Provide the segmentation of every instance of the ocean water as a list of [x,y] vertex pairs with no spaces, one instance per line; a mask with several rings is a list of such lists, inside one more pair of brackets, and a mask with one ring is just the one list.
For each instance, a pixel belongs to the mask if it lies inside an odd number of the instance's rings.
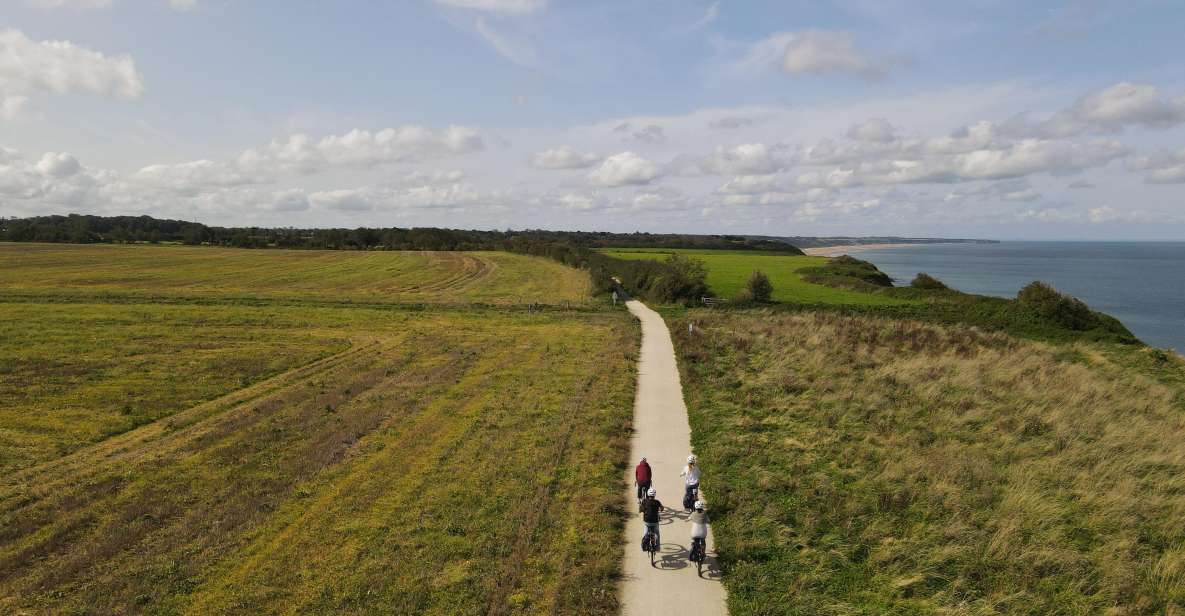
[[894,278],[895,283],[905,285],[919,272],[925,272],[963,292],[1012,298],[1021,287],[1035,280],[1048,282],[1060,290],[1083,300],[1092,308],[1116,316],[1138,337],[1149,345],[1173,349],[1185,355],[1185,242],[1003,242],[996,244],[940,244],[866,250],[851,254],[869,261]]

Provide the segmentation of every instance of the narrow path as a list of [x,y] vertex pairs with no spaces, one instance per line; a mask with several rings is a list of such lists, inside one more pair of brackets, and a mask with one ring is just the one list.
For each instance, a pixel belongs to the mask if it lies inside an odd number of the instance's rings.
[[[673,615],[684,616],[727,614],[726,595],[715,560],[714,540],[709,529],[708,554],[702,578],[698,576],[695,564],[688,560],[691,525],[682,507],[683,481],[679,474],[690,451],[690,429],[670,333],[662,317],[639,301],[627,301],[628,310],[642,323],[642,340],[634,415],[634,433],[631,444],[632,458],[629,474],[630,504],[634,502],[632,466],[644,455],[652,466],[655,487],[660,501],[671,510],[666,513],[661,528],[662,548],[653,567],[639,545],[645,530],[635,507],[627,524],[623,579],[619,592],[625,616]],[[704,476],[704,485],[710,489],[713,478]]]

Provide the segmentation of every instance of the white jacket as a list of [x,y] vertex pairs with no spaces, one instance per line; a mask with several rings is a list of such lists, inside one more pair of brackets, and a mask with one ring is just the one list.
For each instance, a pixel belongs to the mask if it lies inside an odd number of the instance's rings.
[[699,483],[700,479],[700,467],[697,465],[694,466],[686,465],[682,471],[681,476],[685,477],[685,485],[694,485]]

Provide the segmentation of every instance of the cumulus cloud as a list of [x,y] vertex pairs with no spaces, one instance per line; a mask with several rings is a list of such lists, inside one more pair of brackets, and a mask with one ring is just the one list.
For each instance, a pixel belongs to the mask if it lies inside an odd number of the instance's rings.
[[732,178],[718,189],[718,192],[729,194],[752,194],[772,192],[778,190],[778,182],[776,177],[772,175],[743,175]]
[[747,127],[753,125],[753,120],[745,117],[723,117],[709,121],[709,128],[720,130],[734,130]]
[[1185,183],[1185,148],[1176,152],[1134,157],[1127,161],[1128,170],[1144,172],[1144,182],[1151,184],[1168,184]]
[[659,171],[656,163],[628,151],[610,156],[603,161],[599,166],[588,174],[587,178],[591,183],[602,186],[610,187],[647,184],[659,176]]
[[11,118],[22,108],[29,96],[48,93],[53,94],[84,93],[124,99],[136,99],[142,96],[145,87],[132,59],[129,55],[109,56],[64,41],[34,41],[16,29],[0,29],[0,116]]
[[873,58],[856,47],[856,39],[851,32],[835,32],[815,30],[809,30],[792,34],[776,40],[784,41],[784,50],[782,54],[782,70],[797,76],[803,73],[815,73],[815,75],[852,75],[869,79],[883,77],[890,67],[890,63]]
[[540,169],[554,170],[565,169],[578,169],[587,168],[595,165],[603,159],[598,154],[579,152],[568,146],[562,146],[557,148],[541,151],[532,155],[530,161],[533,166]]
[[465,182],[430,181],[422,183],[370,186],[348,189],[339,189],[315,192],[308,195],[308,201],[313,207],[341,212],[361,212],[375,210],[400,210],[422,208],[453,208],[477,204],[483,200],[481,193]]
[[660,126],[654,124],[650,124],[634,132],[631,137],[635,140],[655,144],[664,142],[666,138],[664,129]]
[[1002,126],[1007,133],[1019,136],[1028,136],[1066,138],[1092,133],[1116,133],[1130,127],[1157,128],[1161,129],[1174,127],[1185,123],[1185,97],[1170,98],[1164,97],[1159,89],[1153,85],[1123,82],[1087,94],[1070,106],[1055,113],[1046,120],[1036,121],[1027,116],[1017,117]]
[[40,173],[57,178],[62,178],[71,176],[80,172],[82,167],[79,162],[73,155],[66,153],[46,153],[40,160],[35,167]]
[[778,159],[778,149],[762,143],[750,143],[731,147],[719,146],[715,149],[714,153],[702,161],[700,166],[705,172],[726,175],[765,175],[777,172],[784,164]]
[[450,7],[474,10],[509,15],[523,15],[533,13],[543,9],[548,5],[548,0],[434,0],[437,4]]
[[305,134],[294,134],[285,139],[271,142],[267,147],[245,150],[235,162],[235,167],[245,173],[273,173],[282,172],[313,173],[332,167],[372,167],[384,164],[416,161],[478,151],[485,147],[480,135],[473,129],[461,126],[450,126],[440,133],[419,125],[405,125],[374,132],[356,129],[341,135],[331,135],[317,140]]
[[265,208],[276,212],[298,212],[310,209],[310,202],[308,197],[303,190],[297,189],[274,192],[271,200],[264,205]]
[[851,126],[847,132],[847,137],[856,140],[882,143],[894,141],[896,137],[893,126],[886,120],[882,118],[872,118],[860,124]]
[[1055,173],[1067,173],[1101,165],[1125,155],[1128,150],[1119,143],[1111,141],[1080,144],[1042,140],[1027,139],[1000,150],[978,150],[957,156],[953,164],[960,179],[993,179],[1015,177],[1044,172]]

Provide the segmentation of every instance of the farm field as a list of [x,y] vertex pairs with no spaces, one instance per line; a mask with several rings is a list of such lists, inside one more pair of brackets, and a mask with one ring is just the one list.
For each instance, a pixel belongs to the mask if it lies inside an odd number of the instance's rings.
[[[195,288],[175,272],[159,274],[176,287],[173,296],[144,282],[162,270],[150,262],[132,269],[113,252],[132,291],[104,281],[107,302],[77,281],[53,297],[0,294],[0,613],[240,613],[613,614],[621,521],[619,482],[628,448],[638,330],[626,312],[598,309],[580,289],[584,273],[567,269],[533,271],[513,255],[479,254],[507,272],[521,265],[526,287],[487,276],[459,290],[429,296],[448,305],[304,303],[257,277],[265,294],[248,304],[194,300]],[[486,287],[493,280],[507,288],[566,288],[582,308],[527,312]],[[83,272],[91,262],[69,263],[72,253],[63,250],[52,264],[41,250],[41,272]],[[361,274],[346,287],[358,298],[370,293]],[[188,259],[167,254],[181,247],[153,247],[157,260]],[[248,257],[269,258],[270,251],[229,251]],[[245,268],[235,254],[217,257]],[[226,297],[252,289],[239,283]],[[104,247],[136,253],[146,247]],[[309,295],[334,297],[324,288]]]
[[826,257],[772,254],[758,251],[704,250],[696,249],[603,249],[602,252],[621,259],[637,259],[660,260],[673,253],[702,260],[707,268],[707,284],[719,296],[728,299],[738,298],[753,270],[762,270],[770,279],[774,287],[773,300],[780,302],[804,304],[881,305],[894,305],[909,304],[909,300],[824,286],[804,281],[798,272],[803,268],[816,267],[826,262]]
[[56,297],[85,295],[115,298],[222,299],[251,298],[359,302],[473,303],[577,302],[589,299],[590,284],[586,275],[546,259],[498,252],[371,252],[292,250],[252,250],[206,247],[131,245],[0,244],[0,292],[7,295]]
[[[697,309],[669,323],[681,365],[696,451],[703,462],[732,614],[1148,614],[1179,613],[1185,602],[1185,556],[1179,540],[1185,529],[1185,447],[1178,436],[1185,427],[1185,368],[1180,359],[1147,348],[1093,343],[1045,344],[967,328],[823,312],[791,314],[762,310],[727,312]],[[686,319],[696,322],[696,332],[686,332]]]

